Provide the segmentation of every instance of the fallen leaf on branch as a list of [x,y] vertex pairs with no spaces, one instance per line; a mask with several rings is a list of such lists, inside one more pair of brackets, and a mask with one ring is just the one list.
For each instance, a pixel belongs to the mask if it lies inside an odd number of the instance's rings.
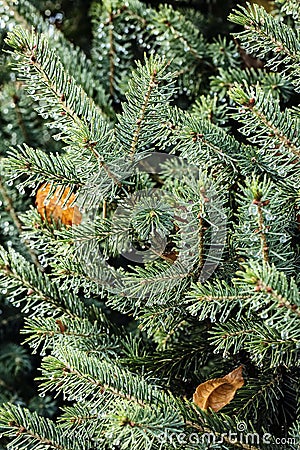
[[204,410],[210,408],[214,411],[218,411],[229,403],[233,398],[237,390],[243,386],[244,382],[242,374],[242,365],[222,378],[218,378],[206,381],[198,386],[193,396],[193,402],[199,407]]
[[36,197],[36,203],[37,209],[43,220],[52,221],[57,223],[57,224],[61,223],[67,226],[78,225],[82,221],[82,216],[77,206],[70,206],[75,199],[73,192],[63,208],[62,207],[64,201],[69,194],[70,188],[66,187],[59,201],[58,202],[58,198],[60,188],[58,187],[50,198],[45,205],[45,201],[50,190],[50,183],[44,184],[38,189]]

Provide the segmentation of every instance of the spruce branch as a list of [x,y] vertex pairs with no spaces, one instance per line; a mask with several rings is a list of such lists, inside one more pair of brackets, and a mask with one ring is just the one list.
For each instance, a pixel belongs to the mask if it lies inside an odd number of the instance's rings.
[[22,80],[26,83],[28,94],[35,100],[40,100],[36,107],[38,113],[45,117],[52,117],[54,126],[61,130],[57,137],[73,147],[77,144],[77,148],[83,152],[86,148],[94,155],[99,155],[97,148],[104,144],[103,140],[105,134],[106,151],[107,149],[107,126],[93,101],[89,99],[81,87],[77,86],[75,80],[64,69],[58,57],[50,48],[45,36],[27,32],[17,26],[13,32],[8,33],[7,42],[13,49],[12,55],[19,56],[15,61],[15,68],[19,73]]
[[137,63],[137,69],[133,74],[132,80],[129,83],[129,89],[126,95],[127,101],[123,106],[123,114],[118,116],[118,122],[116,126],[116,137],[121,144],[125,152],[133,159],[134,155],[141,150],[159,143],[162,137],[162,132],[160,128],[160,124],[166,117],[166,111],[171,98],[175,90],[172,74],[167,69],[169,64],[165,59],[158,56],[152,57],[145,60],[145,64]]
[[238,317],[240,317],[244,308],[251,299],[251,294],[246,294],[240,293],[236,287],[230,285],[224,281],[217,280],[213,282],[209,281],[202,283],[193,284],[185,299],[185,304],[187,304],[188,312],[202,321],[208,318],[215,320],[217,316],[220,322],[225,322],[229,318],[234,309]]
[[151,13],[151,8],[146,8],[144,4],[136,0],[129,0],[125,5],[123,1],[105,2],[107,3],[93,2],[91,10],[91,14],[93,26],[93,39],[91,52],[93,61],[97,70],[98,78],[103,86],[114,102],[119,103],[124,97],[124,91],[127,87],[127,78],[129,78],[130,70],[136,57],[136,49],[141,47],[140,43],[144,36],[143,32],[148,22],[149,16]]
[[32,100],[27,96],[26,91],[22,83],[13,80],[4,84],[0,96],[2,128],[4,133],[4,144],[5,148],[13,145],[25,143],[34,146],[42,146],[51,150],[58,145],[52,141],[51,133],[47,130],[45,122],[38,115],[34,110]]
[[[170,5],[160,5],[158,11],[153,11],[149,16],[149,28],[154,41],[152,44],[154,51],[164,55],[172,61],[171,66],[178,78],[179,89],[181,93],[185,92],[197,95],[200,89],[202,76],[198,76],[206,73],[206,70],[211,69],[212,65],[210,59],[208,46],[201,32],[196,24],[186,12],[177,10]],[[189,81],[193,76],[193,83]]]
[[96,321],[92,322],[86,319],[73,319],[65,315],[58,318],[38,318],[26,319],[24,327],[21,333],[27,336],[24,342],[28,343],[35,354],[39,349],[41,354],[45,354],[45,349],[49,348],[53,348],[61,343],[63,345],[75,347],[87,352],[96,349],[100,353],[104,352],[113,355],[117,348],[117,344],[109,331],[108,324],[105,322]]
[[228,177],[232,175],[232,171],[236,171],[238,163],[243,147],[231,136],[230,136],[221,128],[204,119],[199,119],[198,115],[187,112],[183,112],[176,108],[169,109],[168,119],[162,125],[168,137],[167,141],[163,144],[163,148],[172,145],[172,152],[179,152],[180,156],[187,159],[189,163],[197,166],[202,164],[206,167],[214,167],[216,171],[219,167],[228,168]]
[[203,37],[192,23],[185,18],[185,23],[183,28],[182,25],[182,19],[183,17],[179,11],[175,11],[170,5],[161,5],[159,11],[154,16],[154,20],[155,30],[160,29],[166,44],[170,47],[170,43],[174,41],[180,42],[181,45],[185,52],[187,52],[198,62],[202,62],[203,60],[205,46]]
[[[158,303],[161,303],[161,291],[169,292],[175,289],[181,290],[183,285],[185,285],[189,280],[191,276],[191,272],[187,265],[183,263],[172,264],[167,262],[156,261],[152,264],[147,265],[145,269],[136,267],[133,274],[123,275],[124,289],[124,296],[130,298],[137,298],[135,308],[137,308],[142,298],[147,298],[147,305]],[[117,297],[115,301],[120,301]],[[114,302],[113,298],[110,302]],[[124,300],[124,306],[126,305]]]
[[[299,66],[300,58],[299,53],[300,45],[298,32],[293,30],[290,26],[268,14],[263,7],[255,4],[251,5],[247,2],[247,8],[241,6],[231,14],[229,16],[229,20],[245,27],[245,31],[234,34],[241,41],[243,46],[248,53],[253,54],[259,58],[266,59],[266,66],[275,71],[279,70],[285,74],[289,74],[296,90],[299,90],[300,74]],[[270,52],[272,53],[272,57],[267,57]]]
[[6,153],[8,157],[4,162],[4,168],[5,172],[10,179],[15,179],[25,174],[27,175],[27,179],[25,181],[19,182],[19,187],[29,186],[32,187],[36,187],[42,183],[49,182],[54,183],[54,185],[62,185],[70,187],[72,192],[74,188],[79,187],[83,184],[81,180],[82,172],[80,173],[81,177],[77,173],[78,171],[72,160],[66,156],[62,156],[58,154],[48,154],[42,150],[30,148],[25,143],[23,146],[19,146],[18,149],[12,149]]
[[[233,418],[226,414],[222,413],[214,413],[213,411],[209,414],[185,400],[183,407],[186,411],[187,417],[186,424],[189,430],[196,430],[205,437],[210,434],[213,428],[216,438],[222,441],[223,446],[225,441],[229,447],[232,443],[230,443],[229,434],[230,430],[238,430],[237,425],[241,419],[236,417]],[[258,448],[251,443],[250,445],[238,439],[236,439],[233,445],[235,447],[247,450],[258,450]],[[251,423],[249,423],[247,429],[247,433],[255,433],[256,431]],[[207,449],[207,442],[204,443]],[[279,450],[278,446],[275,450]]]
[[183,420],[178,414],[175,408],[168,408],[153,410],[150,406],[140,407],[139,405],[129,404],[126,402],[118,402],[112,412],[107,415],[109,430],[128,447],[132,446],[135,443],[141,447],[154,449],[161,445],[160,440],[162,433],[170,434],[171,433],[177,434],[184,429],[184,424]]
[[[248,27],[239,39],[246,49],[241,62],[233,42],[228,44],[226,36],[208,44],[201,33],[215,33],[216,17],[197,14],[187,0],[145,8],[145,0],[109,0],[93,2],[93,23],[92,62],[40,17],[28,0],[0,0],[4,37],[9,30],[7,42],[12,48],[8,56],[22,81],[15,84],[5,65],[0,121],[3,125],[3,153],[12,146],[4,166],[11,179],[18,179],[21,187],[36,189],[40,183],[51,183],[46,203],[59,185],[61,194],[66,187],[81,209],[81,224],[66,227],[44,220],[37,207],[19,217],[25,240],[41,254],[39,258],[46,270],[42,273],[15,251],[0,249],[0,285],[3,295],[4,315],[20,305],[26,317],[22,336],[34,352],[43,355],[40,383],[43,410],[53,396],[59,397],[63,412],[56,422],[48,422],[22,409],[7,405],[0,409],[0,433],[15,449],[88,450],[115,447],[154,450],[204,450],[209,446],[252,448],[242,440],[271,433],[271,447],[277,450],[276,437],[288,433],[299,409],[299,331],[300,301],[298,265],[299,211],[299,109],[294,91],[300,88],[298,10],[290,10],[294,0],[276,0],[284,7],[267,16],[257,5],[239,9],[234,20]],[[242,365],[245,384],[222,412],[204,411],[189,399],[205,385]],[[63,145],[63,154],[51,145],[52,132],[46,133],[36,111],[45,119]],[[244,70],[243,65],[258,64],[246,51],[264,58],[270,67]],[[152,55],[139,62],[127,86],[134,60],[145,51]],[[0,402],[13,396],[5,376]],[[242,424],[242,437],[232,444],[230,437]],[[193,433],[198,443],[176,441],[183,434],[188,440]],[[18,92],[27,94],[23,104],[13,95]],[[2,230],[9,248],[11,243],[5,223]],[[9,372],[20,364],[8,361]],[[104,106],[109,98],[116,112]],[[270,444],[258,443],[262,450],[267,450]],[[23,355],[18,346],[11,355]],[[0,360],[8,353],[0,347]],[[36,396],[29,407],[39,403]],[[106,119],[106,111],[116,124]],[[23,29],[14,26],[19,20]]]
[[231,91],[231,89],[237,86],[241,86],[245,92],[245,86],[252,87],[254,91],[258,84],[262,90],[266,93],[266,98],[268,97],[268,93],[272,93],[272,98],[277,99],[282,99],[285,103],[290,99],[294,91],[293,86],[288,77],[283,76],[281,73],[274,72],[258,71],[253,68],[247,68],[243,69],[239,68],[225,67],[227,68],[219,68],[218,74],[210,78],[210,86],[213,92],[217,93],[221,98],[226,98]]
[[14,449],[21,450],[26,444],[26,448],[38,448],[42,450],[52,449],[61,450],[82,450],[82,448],[86,448],[85,442],[76,439],[61,433],[61,431],[55,426],[54,422],[48,419],[38,416],[37,413],[32,413],[27,409],[10,404],[3,404],[0,409],[0,428],[2,435],[12,438],[11,445]]
[[[105,115],[113,115],[102,87],[97,81],[97,73],[91,60],[87,57],[83,51],[66,39],[63,33],[57,28],[51,25],[45,21],[35,6],[27,0],[1,0],[0,5],[0,13],[5,20],[7,29],[10,30],[17,25],[21,25],[22,27],[30,32],[33,26],[38,33],[42,33],[49,39],[49,43],[51,47],[58,55],[64,67],[76,80],[83,88],[89,97],[93,97],[96,93],[96,100]],[[6,12],[9,8],[11,14],[7,16]]]
[[[98,414],[90,410],[90,406],[89,403],[81,402],[76,404],[73,406],[64,406],[62,409],[63,413],[58,419],[62,428],[72,428],[76,427],[78,429],[79,426],[89,427],[87,430],[85,429],[86,435],[91,437],[96,434],[97,430],[97,424]],[[93,431],[89,428],[93,423]]]
[[[254,380],[249,379],[249,383],[247,389],[242,393],[239,404],[235,411],[238,417],[244,417],[244,413],[250,413],[256,416],[264,411],[265,415],[272,415],[272,403],[278,401],[282,395],[281,391],[282,375],[277,371],[273,372],[265,374],[265,378],[260,380],[252,379]],[[268,401],[271,397],[272,402]]]
[[[103,397],[113,400],[114,397],[126,400],[133,403],[141,406],[150,405],[154,403],[158,405],[162,408],[167,408],[172,402],[172,397],[168,397],[162,390],[148,382],[143,378],[131,373],[127,370],[122,368],[118,365],[116,360],[111,361],[108,359],[99,360],[99,358],[92,355],[88,355],[81,351],[59,345],[54,350],[53,356],[45,357],[42,364],[42,377],[41,390],[44,392],[51,390],[63,391],[68,398],[78,399],[79,395],[82,400],[87,399],[95,405],[103,403]],[[51,373],[55,372],[55,379],[52,378]]]
[[82,301],[76,300],[74,294],[70,292],[60,292],[59,287],[54,283],[52,283],[48,275],[39,271],[23,257],[11,249],[7,252],[1,247],[0,274],[0,281],[2,288],[6,290],[8,298],[16,304],[25,303],[23,310],[34,314],[37,309],[45,314],[49,315],[66,313],[72,317],[84,317],[86,309]]
[[[98,260],[96,267],[91,268],[89,264],[89,255],[93,248],[97,248],[97,246],[93,245],[86,251],[87,259],[80,249],[76,249],[76,251],[69,250],[70,255],[59,256],[52,266],[52,271],[53,275],[67,290],[71,290],[77,295],[82,289],[85,294],[90,296],[101,295],[108,290],[109,291],[114,279],[114,274],[110,273],[105,264],[104,259],[101,261]],[[74,254],[79,257],[80,261],[74,261]]]
[[210,335],[209,340],[215,348],[214,352],[219,352],[223,351],[224,356],[231,354],[238,354],[243,349],[248,352],[252,361],[259,367],[263,364],[267,363],[270,368],[277,367],[281,365],[292,366],[298,366],[299,352],[298,346],[299,340],[299,328],[296,320],[288,326],[283,322],[278,319],[268,318],[263,318],[252,312],[250,318],[244,319],[231,319],[226,323],[215,323],[209,333]]
[[[287,224],[293,220],[293,202],[290,196],[278,190],[273,181],[269,180],[266,175],[262,178],[254,176],[246,180],[245,186],[241,186],[242,192],[237,195],[237,200],[239,205],[237,213],[238,223],[234,225],[235,246],[237,253],[242,255],[246,258],[261,259],[266,262],[274,263],[278,269],[289,272],[293,266],[292,262],[295,257],[291,244],[291,238],[287,232]],[[270,222],[277,217],[281,217],[281,221]]]
[[135,316],[139,323],[139,329],[144,332],[150,337],[156,335],[158,332],[167,333],[171,332],[176,329],[182,322],[188,318],[188,315],[185,310],[181,305],[182,301],[182,290],[178,291],[174,291],[170,293],[165,300],[165,304],[161,305],[157,304],[141,306]]
[[300,294],[295,280],[292,278],[288,281],[287,277],[284,273],[277,270],[274,265],[265,264],[261,265],[257,262],[249,261],[248,266],[245,266],[245,271],[237,271],[238,278],[236,280],[237,286],[244,286],[246,292],[251,292],[251,288],[248,286],[252,286],[253,299],[265,299],[267,302],[271,300],[271,304],[266,311],[270,310],[275,313],[274,316],[282,316],[286,314],[288,317],[295,320],[300,317]]
[[288,108],[282,113],[280,110],[279,100],[272,97],[271,92],[267,93],[258,86],[253,90],[245,89],[241,86],[235,86],[230,91],[230,97],[242,107],[232,116],[245,125],[239,129],[252,142],[258,144],[269,152],[273,152],[274,156],[283,148],[290,152],[293,159],[300,156],[300,140],[297,131],[299,127],[299,120],[293,118],[291,112]]
[[298,2],[298,0],[276,0],[275,4],[278,4],[280,11],[288,15],[291,15],[295,20],[295,21],[299,20],[300,14],[300,6]]

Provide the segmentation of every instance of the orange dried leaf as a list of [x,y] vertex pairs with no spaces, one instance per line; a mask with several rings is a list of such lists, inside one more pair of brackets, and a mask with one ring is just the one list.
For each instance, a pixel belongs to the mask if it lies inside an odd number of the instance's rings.
[[72,193],[63,209],[62,206],[64,202],[70,191],[70,188],[66,187],[61,198],[58,202],[59,186],[55,191],[45,205],[45,201],[50,190],[50,183],[44,184],[38,189],[36,197],[36,203],[37,209],[43,220],[52,221],[57,223],[61,223],[67,226],[78,225],[82,221],[82,216],[77,206],[70,206],[75,199],[75,195]]
[[230,402],[233,398],[237,390],[243,386],[244,382],[242,374],[242,365],[222,378],[218,378],[206,381],[198,386],[193,396],[193,402],[199,407],[204,410],[210,408],[214,411],[218,411]]

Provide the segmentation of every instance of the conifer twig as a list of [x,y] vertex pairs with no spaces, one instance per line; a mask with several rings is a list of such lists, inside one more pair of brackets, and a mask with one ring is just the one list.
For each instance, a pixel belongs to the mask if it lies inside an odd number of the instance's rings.
[[[0,176],[0,192],[6,205],[6,209],[11,217],[19,234],[21,234],[23,230],[22,229],[22,224],[18,217],[18,216],[14,207],[12,199],[5,188],[2,178]],[[26,239],[24,242],[27,248],[27,250],[30,255],[33,262],[39,270],[43,271],[43,269],[40,263],[39,262],[36,254],[32,249],[28,240]]]
[[261,247],[263,259],[266,264],[269,260],[269,256],[268,245],[265,231],[264,230],[265,225],[264,224],[264,220],[261,203],[259,202],[257,206],[258,217],[259,225],[259,230],[261,242]]
[[148,89],[145,95],[143,103],[141,107],[139,116],[136,122],[137,126],[133,134],[132,143],[131,141],[130,155],[131,159],[133,159],[138,141],[139,136],[145,115],[146,110],[148,105],[151,93],[156,84],[157,71],[158,70],[154,69],[151,75],[150,81],[148,87]]

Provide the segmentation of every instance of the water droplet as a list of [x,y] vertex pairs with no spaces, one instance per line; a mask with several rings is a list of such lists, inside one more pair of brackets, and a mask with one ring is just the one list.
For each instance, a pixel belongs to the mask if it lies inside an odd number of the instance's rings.
[[265,217],[267,221],[270,221],[275,220],[276,217],[273,215],[269,213],[265,215]]
[[256,215],[257,213],[257,207],[255,205],[251,205],[248,210],[250,215]]
[[285,176],[286,175],[286,171],[285,170],[281,168],[281,169],[278,170],[278,174],[282,176]]
[[284,339],[288,339],[289,333],[287,330],[282,330],[281,333],[281,338]]

